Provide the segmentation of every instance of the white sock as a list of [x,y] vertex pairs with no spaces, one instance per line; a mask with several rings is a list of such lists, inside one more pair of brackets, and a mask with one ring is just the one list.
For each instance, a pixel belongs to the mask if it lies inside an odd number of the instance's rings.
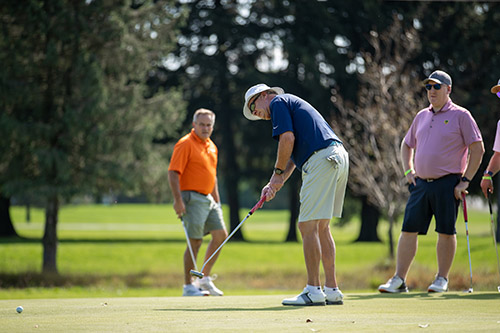
[[324,289],[325,292],[329,291],[334,292],[339,290],[339,288],[337,287],[332,288],[328,287],[325,286]]
[[321,286],[316,286],[306,285],[306,287],[309,292],[314,294],[315,293],[322,293]]

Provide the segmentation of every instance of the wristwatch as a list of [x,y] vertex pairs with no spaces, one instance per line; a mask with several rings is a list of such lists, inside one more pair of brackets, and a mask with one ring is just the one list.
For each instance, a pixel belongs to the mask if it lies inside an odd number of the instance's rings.
[[283,174],[284,170],[278,168],[274,168],[274,173],[278,175],[279,175]]
[[486,170],[484,173],[484,175],[487,175],[491,177],[493,176],[493,172],[491,171]]
[[461,181],[465,182],[469,182],[469,184],[471,180],[464,176],[461,178]]

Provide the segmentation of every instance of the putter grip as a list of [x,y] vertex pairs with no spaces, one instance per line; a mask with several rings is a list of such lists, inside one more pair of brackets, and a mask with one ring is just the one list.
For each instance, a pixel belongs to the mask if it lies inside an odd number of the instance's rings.
[[465,193],[462,193],[462,197],[463,207],[464,219],[466,223],[468,221],[467,212],[466,197]]
[[490,215],[492,215],[493,214],[491,200],[491,192],[488,191],[487,194],[488,203],[489,207]]
[[266,197],[264,195],[255,206],[251,209],[250,214],[253,214],[257,209],[261,208],[263,204],[265,201]]

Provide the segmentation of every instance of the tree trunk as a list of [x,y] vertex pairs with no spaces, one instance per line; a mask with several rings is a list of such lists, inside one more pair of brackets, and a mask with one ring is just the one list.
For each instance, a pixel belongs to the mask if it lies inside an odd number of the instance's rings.
[[47,203],[46,212],[45,230],[43,238],[43,273],[54,274],[58,274],[57,267],[57,248],[58,246],[57,229],[59,202],[57,195],[49,198]]
[[[221,153],[223,158],[222,169],[225,179],[225,183],[230,213],[230,227],[232,232],[240,222],[239,207],[239,193],[238,189],[239,179],[239,170],[236,158],[238,154],[235,147],[234,141],[234,134],[238,131],[233,127],[235,123],[233,119],[235,115],[240,116],[240,113],[231,111],[222,113],[217,119],[221,127],[221,132],[222,142],[224,149]],[[222,110],[227,107],[226,103],[233,97],[228,92],[230,91],[228,81],[222,74],[221,77],[212,88],[219,95],[216,100],[215,110]],[[234,240],[244,241],[244,238],[241,227],[233,236],[230,240]],[[221,54],[218,58],[221,68],[225,67],[226,59]]]
[[300,177],[298,175],[292,174],[287,183],[289,184],[290,189],[290,193],[289,197],[290,201],[290,213],[289,228],[288,233],[286,237],[286,242],[298,242],[297,231],[297,222],[299,214],[300,204],[299,200],[300,200],[299,196],[300,186]]
[[28,201],[26,204],[26,222],[31,222],[31,206],[29,200]]
[[378,237],[377,230],[378,225],[380,216],[380,209],[374,206],[369,203],[366,196],[363,196],[361,200],[362,204],[361,217],[361,223],[359,235],[355,242],[380,242],[380,238]]
[[14,237],[18,236],[13,226],[12,221],[10,215],[10,197],[5,197],[0,194],[0,236],[5,237]]
[[388,238],[389,240],[389,255],[391,259],[394,259],[395,257],[394,244],[393,237],[393,233],[394,217],[391,215],[388,216],[389,222]]

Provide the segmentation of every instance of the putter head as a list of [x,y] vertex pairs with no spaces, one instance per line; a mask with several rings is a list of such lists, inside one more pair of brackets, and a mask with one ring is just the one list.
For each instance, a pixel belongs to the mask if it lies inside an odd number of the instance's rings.
[[469,288],[467,292],[470,293],[474,292],[473,291],[473,288]]
[[200,279],[204,277],[204,274],[195,270],[191,269],[190,271],[190,275],[193,276],[200,278]]

